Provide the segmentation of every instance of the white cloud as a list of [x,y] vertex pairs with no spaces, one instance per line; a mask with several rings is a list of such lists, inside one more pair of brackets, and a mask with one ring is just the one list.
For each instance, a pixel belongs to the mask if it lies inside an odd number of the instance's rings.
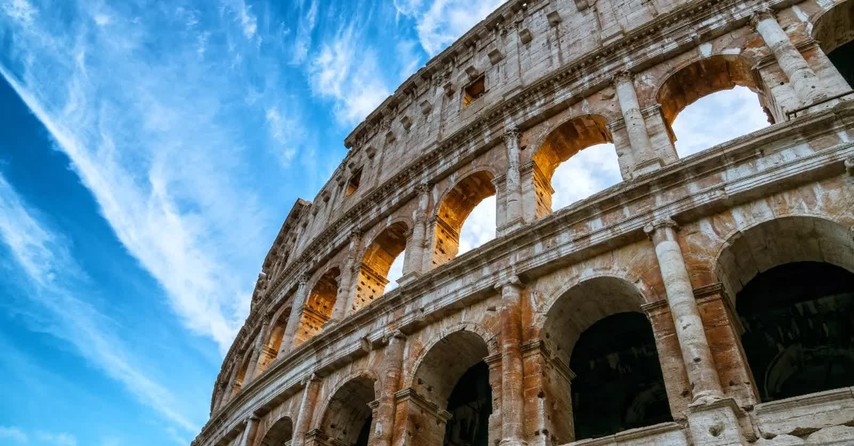
[[403,276],[404,259],[406,254],[405,250],[392,262],[387,278],[390,281],[386,287],[385,292],[392,291],[398,287],[397,281]]
[[378,65],[375,51],[361,42],[361,37],[356,31],[356,24],[352,23],[320,47],[319,51],[309,64],[308,73],[312,90],[317,96],[334,99],[335,118],[342,124],[355,124],[361,121],[388,96],[389,91],[383,82],[382,72]]
[[677,138],[676,145],[679,156],[684,157],[712,147],[716,145],[768,126],[767,117],[763,111],[756,94],[745,87],[736,87],[731,90],[725,90],[703,97],[687,107],[677,116],[672,126]]
[[2,5],[3,12],[11,18],[26,24],[31,24],[37,14],[37,10],[26,0],[7,0]]
[[495,195],[484,199],[474,208],[465,221],[460,232],[460,238],[458,256],[480,246],[496,237],[496,202]]
[[555,191],[552,197],[552,209],[557,210],[585,198],[622,181],[616,153],[613,144],[600,144],[583,149],[558,166],[552,178],[552,187]]
[[[174,39],[164,39],[166,30],[152,27],[156,18],[128,17],[101,4],[97,9],[85,3],[79,9],[85,20],[66,27],[47,18],[26,26],[20,18],[1,25],[15,35],[16,45],[0,72],[48,130],[98,204],[101,212],[123,245],[164,288],[174,311],[192,332],[213,338],[223,352],[228,348],[246,313],[255,275],[269,239],[263,224],[278,227],[277,217],[260,205],[262,185],[254,174],[258,162],[249,158],[247,145],[257,141],[257,125],[267,125],[265,149],[274,152],[283,165],[294,158],[301,134],[295,131],[298,113],[279,97],[278,85],[264,76],[276,77],[280,74],[252,67],[218,65],[231,54],[254,50],[251,43],[238,48],[225,23],[222,30],[210,26],[211,17],[200,17],[198,12],[183,10],[178,15],[180,29]],[[251,11],[241,2],[232,2],[236,27],[238,36],[258,33]],[[101,15],[110,17],[112,27],[121,27],[123,33],[90,32]],[[219,51],[209,62],[199,57],[199,38],[206,41],[200,53]],[[256,92],[254,104],[245,100],[247,90]],[[225,34],[211,37],[204,27]],[[252,62],[264,68],[260,57]]]
[[[315,29],[318,10],[318,4],[316,0],[312,0],[308,9],[303,16],[298,22],[296,37],[294,42],[293,51],[292,63],[296,64],[300,64],[305,61],[311,47],[312,39],[312,33]],[[304,6],[301,1],[299,9],[301,12]]]
[[[55,322],[44,327],[53,335],[68,342],[76,348],[80,355],[113,379],[123,384],[139,401],[155,410],[165,418],[189,432],[194,432],[198,427],[174,409],[175,399],[167,390],[147,377],[137,362],[128,356],[128,351],[115,331],[115,323],[92,306],[76,297],[74,292],[68,288],[71,284],[79,282],[83,275],[78,265],[69,255],[65,239],[44,225],[5,179],[0,175],[0,239],[26,275],[27,280],[34,286],[28,297],[48,311]],[[58,445],[76,446],[76,440],[72,435],[38,432],[32,437]],[[0,429],[0,437],[21,438],[21,431],[10,428]]]
[[486,0],[478,2],[473,2],[462,0],[434,0],[426,4],[421,0],[395,0],[394,5],[398,14],[409,16],[415,19],[417,31],[422,48],[431,56],[435,55],[462,35],[500,6],[506,0]]
[[29,439],[28,435],[21,429],[17,427],[11,426],[0,426],[0,439],[5,439],[16,443],[23,444],[27,443]]

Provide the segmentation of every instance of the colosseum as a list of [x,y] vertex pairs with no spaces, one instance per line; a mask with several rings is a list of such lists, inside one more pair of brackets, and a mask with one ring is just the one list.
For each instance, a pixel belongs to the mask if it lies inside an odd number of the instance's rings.
[[[313,201],[296,201],[263,263],[246,320],[224,360],[213,391],[210,417],[193,446],[368,445],[773,445],[854,444],[854,91],[854,0],[509,0],[405,81],[345,139],[349,153]],[[751,90],[770,126],[680,159],[672,122],[681,111],[702,97],[738,86]],[[623,181],[572,205],[553,211],[553,175],[558,166],[589,146],[612,143]],[[460,255],[460,229],[475,206],[490,196],[495,201],[496,239]],[[399,255],[405,260],[396,288],[388,287],[390,266]]]

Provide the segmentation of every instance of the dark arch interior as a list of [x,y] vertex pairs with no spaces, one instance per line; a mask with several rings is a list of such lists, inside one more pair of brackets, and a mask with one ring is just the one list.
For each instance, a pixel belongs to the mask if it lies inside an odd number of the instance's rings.
[[572,401],[576,440],[606,436],[628,429],[646,426],[668,421],[672,421],[651,325],[643,314],[632,312],[611,315],[595,323],[582,333],[571,355],[570,368],[577,376],[572,382]]
[[369,416],[363,425],[360,431],[356,442],[354,446],[369,446],[370,431],[372,424],[372,420],[373,422],[372,416]]
[[260,443],[261,446],[281,446],[292,439],[293,433],[293,426],[290,418],[285,417],[277,421],[268,431]]
[[741,338],[761,401],[765,402],[842,387],[854,385],[854,274],[831,264],[816,262],[797,262],[774,267],[756,276],[736,296],[736,308],[745,331]]
[[492,394],[489,382],[489,368],[482,360],[467,370],[456,384],[448,400],[448,411],[453,417],[447,422],[444,442],[444,446],[487,446],[489,417],[492,412]]
[[852,88],[854,88],[854,41],[850,41],[836,49],[828,54],[830,60]]

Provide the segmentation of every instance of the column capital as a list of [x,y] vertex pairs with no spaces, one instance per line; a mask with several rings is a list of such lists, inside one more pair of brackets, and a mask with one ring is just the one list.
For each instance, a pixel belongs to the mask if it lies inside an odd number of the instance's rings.
[[651,222],[644,227],[644,232],[651,238],[657,230],[663,228],[670,228],[674,230],[678,230],[678,225],[672,218],[668,217],[664,217],[662,218],[658,218]]
[[634,78],[634,73],[627,69],[623,69],[618,71],[611,76],[611,83],[615,85],[624,82],[633,82]]
[[758,23],[763,20],[770,19],[777,20],[773,12],[769,6],[763,5],[758,9],[751,14],[750,18],[750,22],[751,26],[755,29]]
[[247,419],[248,422],[257,423],[261,419],[257,414],[253,413]]
[[516,275],[512,275],[504,278],[498,281],[494,287],[497,290],[501,291],[507,287],[511,287],[517,289],[524,288],[521,279]]
[[515,125],[506,129],[504,135],[505,144],[508,145],[513,142],[518,143],[521,133]]
[[303,385],[307,386],[313,383],[319,382],[322,380],[316,372],[311,372],[310,374],[301,380]]

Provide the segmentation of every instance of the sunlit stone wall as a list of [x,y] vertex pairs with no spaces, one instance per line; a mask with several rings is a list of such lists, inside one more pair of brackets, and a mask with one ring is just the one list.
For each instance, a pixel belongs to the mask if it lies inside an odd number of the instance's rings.
[[[851,1],[770,1],[510,0],[410,77],[346,138],[350,152],[314,200],[296,202],[262,265],[249,316],[226,357],[212,395],[211,418],[193,444],[198,446],[317,445],[646,445],[780,445],[854,443],[854,147],[854,95],[846,78],[854,61],[838,55],[850,48]],[[681,159],[675,148],[677,116],[701,98],[737,87],[749,89],[770,126]],[[556,183],[555,172],[585,149],[603,144],[611,146],[622,182],[558,210],[552,196],[573,185],[572,177]],[[461,255],[459,234],[474,208],[494,201],[496,239]],[[390,287],[389,276],[395,258],[403,258],[402,276]]]

